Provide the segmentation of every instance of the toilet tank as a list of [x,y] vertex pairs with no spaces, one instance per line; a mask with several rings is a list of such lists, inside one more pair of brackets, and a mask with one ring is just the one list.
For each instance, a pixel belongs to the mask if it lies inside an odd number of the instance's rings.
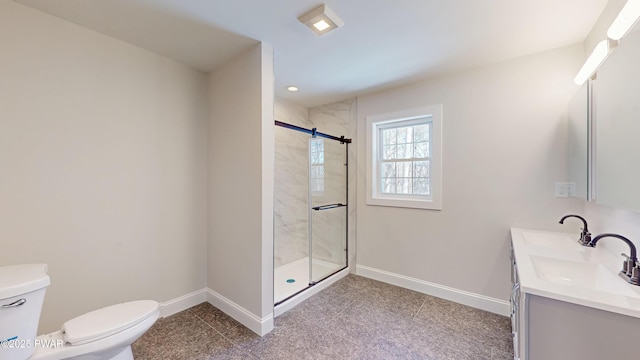
[[24,360],[30,357],[35,349],[35,340],[46,288],[50,283],[46,264],[27,264],[23,265],[0,266],[0,360]]

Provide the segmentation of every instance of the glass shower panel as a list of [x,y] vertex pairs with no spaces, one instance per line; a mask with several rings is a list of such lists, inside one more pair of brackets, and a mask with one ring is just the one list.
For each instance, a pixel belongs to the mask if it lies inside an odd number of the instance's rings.
[[274,302],[277,303],[309,286],[308,264],[309,260],[309,199],[308,195],[309,189],[309,170],[308,144],[310,135],[277,126],[275,126],[275,142],[274,203]]
[[313,224],[312,228],[311,257],[310,267],[311,283],[315,283],[346,267],[346,206],[325,210],[315,211],[312,215],[312,220]]
[[347,227],[347,145],[334,140],[319,138],[310,138],[309,143],[309,181],[311,209],[310,216],[310,243],[309,247],[310,261],[309,265],[310,277],[310,283],[315,283],[343,268],[346,267]]

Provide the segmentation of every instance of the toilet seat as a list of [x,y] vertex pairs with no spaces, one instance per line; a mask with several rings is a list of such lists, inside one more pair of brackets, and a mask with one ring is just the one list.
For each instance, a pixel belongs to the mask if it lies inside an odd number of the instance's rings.
[[89,343],[112,335],[134,326],[156,313],[158,307],[157,302],[149,300],[140,300],[108,306],[85,314],[63,323],[62,330],[65,342],[75,346]]
[[59,360],[63,359],[86,360],[106,359],[133,360],[130,345],[150,328],[156,321],[159,315],[158,302],[145,300],[114,305],[94,311],[68,321],[63,325],[63,329],[52,333],[38,336],[35,351],[29,360]]

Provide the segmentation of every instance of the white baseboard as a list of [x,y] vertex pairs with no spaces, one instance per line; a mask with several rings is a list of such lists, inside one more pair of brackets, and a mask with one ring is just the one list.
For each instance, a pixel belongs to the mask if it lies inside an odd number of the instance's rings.
[[501,315],[509,316],[510,310],[510,306],[509,302],[441,285],[406,276],[377,269],[362,265],[356,265],[356,274],[362,276],[394,285],[448,300]]
[[307,289],[299,294],[284,302],[280,304],[274,308],[274,316],[276,317],[284,313],[299,304],[313,295],[328,287],[337,281],[343,278],[348,275],[350,270],[349,268],[346,268],[326,279]]
[[[225,297],[208,288],[204,288],[160,304],[160,317],[166,317],[172,315],[204,302],[208,302],[241,323],[260,336],[267,335],[274,327],[274,317],[282,314],[318,292],[349,274],[349,269],[345,269],[340,272],[273,309],[275,313],[261,318]],[[356,274],[362,276],[459,303],[508,317],[510,310],[509,302],[441,285],[406,276],[377,269],[362,265],[356,265]]]
[[273,313],[262,319],[230,300],[208,288],[204,288],[160,304],[160,317],[166,317],[188,309],[204,302],[208,302],[225,313],[241,323],[254,332],[262,336],[271,331],[274,326]]
[[161,303],[159,307],[160,309],[160,317],[166,317],[177,313],[199,304],[203,302],[207,301],[206,294],[206,289],[201,289],[174,299]]
[[211,289],[207,288],[206,291],[206,300],[211,304],[236,320],[257,334],[261,336],[265,335],[274,329],[274,320],[273,313],[261,318]]

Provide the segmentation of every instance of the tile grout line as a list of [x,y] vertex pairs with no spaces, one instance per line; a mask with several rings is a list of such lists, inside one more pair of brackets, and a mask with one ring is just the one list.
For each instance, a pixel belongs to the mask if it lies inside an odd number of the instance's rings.
[[[188,310],[189,312],[209,327],[224,338],[228,340],[221,331],[217,329],[214,327],[201,317],[199,316],[189,309]],[[238,326],[238,325],[234,326],[229,329],[232,329]]]
[[[225,340],[229,342],[232,346],[253,357],[259,359],[252,354],[244,350],[238,346],[230,339],[221,332],[195,313],[190,309],[187,309],[191,314],[201,321],[210,328],[212,329]],[[229,330],[234,329],[239,326],[241,326],[241,324],[229,328]]]
[[[345,307],[341,310],[332,315],[330,319],[325,323],[321,323],[317,325],[317,327],[329,332],[333,331],[331,327],[329,327],[328,323],[338,316],[340,314],[344,312],[351,306],[357,302],[357,300],[353,299],[355,300],[350,300]],[[341,340],[345,341],[350,344],[352,349],[357,349],[360,345],[354,342],[349,339],[344,338]],[[307,325],[312,327],[315,325],[307,324]]]
[[344,312],[356,302],[358,300],[352,299],[354,300],[350,300],[344,307],[344,308],[334,314],[334,315],[338,315],[343,313]]
[[413,315],[411,320],[414,321],[415,321],[415,320],[417,316],[420,312],[424,306],[426,302],[426,297],[422,302],[422,303],[416,313]]

